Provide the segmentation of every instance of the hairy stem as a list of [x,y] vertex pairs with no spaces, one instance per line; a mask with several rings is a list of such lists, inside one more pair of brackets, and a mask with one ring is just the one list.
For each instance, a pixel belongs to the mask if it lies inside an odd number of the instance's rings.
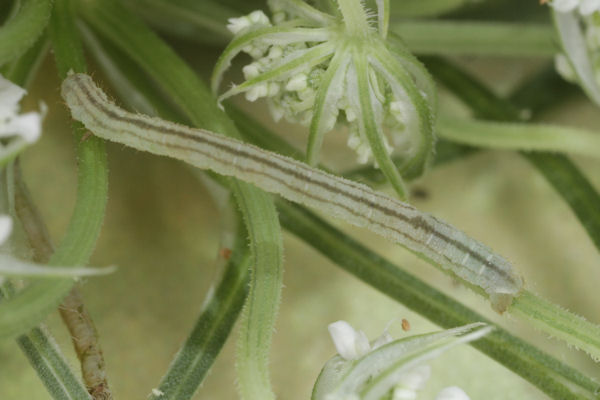
[[[96,328],[90,315],[83,302],[83,297],[78,286],[74,286],[59,307],[60,314],[71,335],[72,342],[81,366],[82,376],[87,389],[94,399],[103,400],[113,399],[107,380],[104,360]],[[54,250],[46,227],[30,196],[17,163],[15,170],[15,211],[21,222],[33,252],[34,260],[43,263],[48,262]]]

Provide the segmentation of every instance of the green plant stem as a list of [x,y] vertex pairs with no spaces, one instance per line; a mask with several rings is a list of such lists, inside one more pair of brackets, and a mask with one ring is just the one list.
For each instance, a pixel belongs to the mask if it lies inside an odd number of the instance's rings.
[[[528,153],[519,153],[536,167],[569,206],[585,229],[598,250],[600,251],[600,211],[597,206],[600,202],[600,194],[576,166],[566,156],[543,153]],[[433,72],[439,81],[447,87],[479,117],[505,121],[519,121],[519,111],[512,103],[497,96],[489,89],[473,77],[447,61],[437,58],[430,58],[427,63],[428,67],[435,65],[436,71],[446,71],[440,74]],[[565,95],[572,93],[574,88],[570,85],[566,85],[556,82],[556,74],[549,74],[546,69],[543,73],[544,81],[535,78],[515,91],[514,98],[520,107],[532,110],[534,117],[552,105],[548,99],[550,91],[561,93],[566,90]],[[564,100],[567,96],[550,96],[560,101]],[[548,88],[543,82],[549,82]],[[460,90],[464,86],[466,90]]]
[[[411,276],[361,245],[304,208],[284,201],[277,201],[280,218],[283,226],[346,270],[377,289],[397,300],[434,322],[444,327],[450,327],[477,321],[486,321],[482,317],[419,280]],[[578,390],[567,389],[571,384],[585,389],[588,399],[600,385],[575,370],[498,328],[486,342],[475,343],[476,347],[517,373],[555,398],[578,398]],[[270,150],[300,159],[304,156],[281,140],[270,140],[273,134],[263,128],[250,118],[238,110],[232,110],[231,114],[239,125],[246,137],[254,139],[255,144],[264,145]],[[527,293],[531,301],[524,302],[530,304],[536,299]]]
[[[230,333],[248,294],[248,279],[251,259],[245,246],[247,235],[246,230],[242,229],[237,232],[237,239],[232,250],[232,257],[227,264],[225,272],[212,296],[208,301],[188,338],[175,357],[157,388],[159,392],[153,392],[150,398],[163,400],[172,399],[182,400],[191,398],[205,377]],[[83,27],[85,40],[90,45],[94,55],[121,98],[129,107],[177,121],[183,120],[181,116],[177,115],[166,102],[150,89],[153,83],[147,77],[139,75],[137,66],[115,47],[96,37],[88,28]],[[222,178],[223,184],[228,182]],[[194,170],[198,175],[201,171]],[[240,223],[238,229],[244,226]]]
[[[484,317],[474,312],[371,251],[303,207],[282,201],[277,202],[281,222],[284,228],[292,233],[344,269],[370,285],[435,323],[445,328],[454,327],[477,321],[489,322]],[[568,399],[591,398],[600,385],[576,370],[499,328],[479,341],[470,344],[533,384],[553,399]]]
[[[358,257],[353,252],[349,253],[328,247],[328,241],[323,241],[320,233],[332,228],[312,214],[311,216],[325,225],[326,229],[321,226],[309,230],[301,237],[322,251],[327,256],[378,289],[403,302],[440,325],[448,327],[484,319],[462,306],[383,260],[375,254],[363,248],[342,233],[335,230],[328,236],[337,245],[346,244],[345,250],[364,250],[366,255]],[[576,371],[503,331],[498,330],[499,339],[494,339],[492,347],[488,343],[481,346],[485,352],[517,372],[549,394],[555,393],[555,398],[577,398],[577,388],[570,392],[569,385],[581,386],[589,394],[596,389],[596,384]],[[264,145],[269,149],[303,158],[303,154],[292,148],[280,138],[271,134],[255,122],[237,110],[228,109],[246,136],[253,138],[253,142]],[[293,231],[302,230],[309,223],[301,218],[293,219],[286,226]],[[441,308],[442,306],[450,308],[457,306],[469,315],[471,319],[465,318],[453,319],[453,313],[448,314],[448,309]],[[286,220],[288,213],[280,208],[280,215]],[[162,108],[153,103],[155,109]],[[514,350],[503,351],[503,347]],[[300,209],[302,207],[288,206]]]
[[[215,289],[207,300],[201,314],[186,341],[179,350],[157,388],[158,392],[154,391],[150,395],[150,399],[163,400],[174,399],[183,400],[192,398],[211,367],[228,337],[241,310],[248,293],[248,282],[251,257],[246,245],[247,235],[242,222],[236,224],[237,236],[232,249],[231,257],[227,263],[224,273]],[[90,29],[82,24],[81,29],[87,45],[121,99],[129,108],[175,121],[186,120],[174,111],[155,91],[151,90],[153,83],[147,76],[139,74],[138,66],[112,45],[95,36]],[[195,168],[194,173],[201,174]]]
[[[477,152],[477,149],[443,140],[437,140],[435,146],[434,157],[432,164],[434,166],[455,160]],[[379,169],[372,166],[360,166],[342,173],[345,178],[365,183],[369,185],[374,185],[381,186],[388,182],[384,175]],[[403,159],[400,157],[392,157],[392,162],[400,169],[403,164]],[[415,179],[417,175],[407,175],[403,177],[408,181]]]
[[[412,20],[403,20],[390,23],[390,29],[401,36],[411,50],[420,54],[474,55],[522,57],[551,57],[560,51],[553,28],[550,24],[528,23],[512,23],[433,20],[428,21]],[[185,0],[177,0],[177,7],[166,6],[167,2],[163,0],[128,0],[133,3],[144,1],[145,6],[140,15],[149,16],[156,26],[168,33],[191,40],[215,44],[220,44],[231,39],[230,33],[213,29],[210,35],[199,35],[198,31],[211,29],[212,24],[206,24],[206,15],[212,15],[211,11],[204,12],[194,5]],[[408,15],[415,15],[417,9],[424,11],[423,0],[416,0],[410,2],[393,4],[391,10],[393,14],[400,14],[406,5]],[[437,1],[429,1],[432,11],[453,7],[466,0]],[[176,26],[164,26],[166,21],[170,21],[185,13],[184,25],[181,29]],[[203,7],[212,8],[221,4],[210,0],[202,2]],[[217,13],[215,18],[222,19],[222,13]],[[432,4],[436,2],[445,4]]]
[[[55,400],[89,400],[90,397],[86,390],[79,380],[73,373],[66,360],[55,341],[44,325],[40,325],[39,327],[35,327],[25,334],[19,336],[16,340],[19,347],[35,371],[50,395]],[[15,294],[14,288],[9,281],[0,286],[0,303],[7,301]]]
[[[80,123],[75,129],[75,138],[77,142],[77,152],[79,165],[77,202],[65,237],[50,260],[49,264],[70,266],[86,264],[93,249],[102,224],[107,194],[107,169],[103,142],[97,138],[81,141],[84,132]],[[57,307],[61,300],[69,291],[74,283],[70,278],[52,281],[34,282],[10,299],[0,304],[0,337],[10,337],[23,332],[41,322],[47,314]],[[61,0],[56,0],[51,23],[51,32],[59,73],[64,77],[70,69],[78,71],[85,71],[85,63],[82,51],[73,28],[73,21],[70,15],[69,4]]]
[[[540,153],[534,154],[520,152],[523,156],[532,162],[544,175],[552,178],[550,182],[557,191],[569,204],[588,232],[593,241],[597,244],[600,224],[600,212],[597,207],[598,201],[598,194],[571,162],[564,157]],[[583,349],[596,359],[600,359],[600,327],[591,324],[554,305],[552,305],[528,292],[524,292],[522,296],[515,299],[513,305],[515,313],[523,316],[539,329],[546,331],[557,337],[570,336],[569,342],[573,345]],[[464,72],[451,64],[437,59],[438,66],[452,71],[452,73],[440,75],[443,84],[447,84],[443,78],[452,77],[447,86],[456,89],[452,92],[479,115],[505,115],[504,120],[518,120],[518,115],[509,111],[514,109],[510,103],[494,95],[491,91]],[[471,90],[465,91],[458,90],[463,82]],[[482,103],[481,98],[487,99]],[[491,106],[493,110],[487,110]],[[573,197],[570,193],[576,193]]]
[[346,32],[351,35],[355,35],[362,36],[369,31],[369,27],[366,13],[360,0],[338,0],[338,3],[345,25]]
[[158,387],[160,395],[152,394],[149,398],[157,400],[184,400],[191,399],[211,367],[219,352],[229,335],[246,299],[251,256],[246,246],[247,234],[244,229],[240,229],[224,274],[208,301],[188,338],[175,357]]
[[595,247],[600,251],[600,201],[600,195],[590,182],[573,162],[564,156],[539,153],[525,154],[527,159],[546,179],[550,184],[567,203],[588,234]]
[[[451,306],[459,314],[469,314],[474,318],[467,321],[472,322],[484,319],[453,300],[447,300],[445,295],[438,292],[417,280],[365,248],[308,211],[299,206],[279,200],[278,205],[282,225],[318,250],[333,261],[376,288],[444,327],[449,327],[467,323],[466,319],[454,324],[441,322],[454,312],[448,311],[433,313],[437,306],[432,306],[432,302]],[[585,376],[505,332],[498,331],[494,334],[503,338],[499,341],[506,341],[506,353],[493,346],[475,344],[481,350],[529,380],[548,394],[555,393],[556,398],[563,398],[563,389],[548,389],[548,383],[554,382],[553,373],[562,376],[561,380],[565,380],[585,388],[589,396],[600,386]],[[556,314],[563,314],[558,317],[566,323],[557,334],[563,336],[565,331],[572,335],[573,340],[587,331],[587,341],[597,340],[596,327],[584,321],[581,332],[572,332],[569,323],[581,324],[582,320],[537,297],[529,292],[525,292],[515,300],[515,313],[523,315],[523,309],[528,308],[530,313],[534,310],[538,313],[533,325],[539,325],[549,318],[556,318]],[[250,118],[239,111],[234,110],[231,114],[247,137],[254,138],[253,143],[266,145],[268,149],[301,159],[302,155],[281,140],[271,140],[272,134],[260,126]],[[413,290],[429,299],[414,299],[407,293]],[[576,391],[565,398],[577,398]],[[396,282],[401,282],[411,288],[400,287]],[[542,372],[548,366],[550,371]],[[522,360],[514,360],[513,356]]]
[[[17,343],[53,399],[90,399],[89,395],[80,381],[73,373],[55,341],[44,325],[40,325],[17,338]],[[46,262],[50,256],[53,250],[48,234],[37,210],[32,204],[29,193],[21,175],[19,161],[14,162],[14,212],[18,217],[26,232],[31,246],[34,250],[33,259],[38,262]],[[23,55],[9,64],[4,71],[5,77],[20,86],[27,87],[37,72],[42,61],[46,55],[49,43],[47,38],[43,37]],[[9,297],[10,290],[0,293],[0,297]]]
[[[524,111],[520,113],[529,114],[529,119],[539,119],[540,114],[544,113],[558,104],[563,103],[582,93],[581,89],[576,85],[569,82],[562,78],[556,71],[555,64],[551,61],[541,68],[531,77],[524,82],[511,93],[506,101],[501,101],[502,105],[506,104],[510,104],[514,107]],[[489,98],[488,110],[502,106],[496,101],[497,97],[491,92],[492,97],[484,96],[483,99]],[[509,118],[514,118],[514,115]]]
[[551,57],[559,52],[553,28],[550,24],[515,23],[477,22],[432,20],[428,21],[412,21],[409,20],[391,24],[391,30],[400,36],[406,43],[410,50],[418,54],[429,55],[475,55],[521,57]]
[[586,351],[596,361],[600,361],[600,327],[592,324],[584,319],[528,291],[523,291],[519,296],[515,298],[510,308],[510,312],[528,321],[531,326],[552,336],[563,340],[579,349]]
[[54,400],[87,400],[91,399],[85,388],[78,379],[72,372],[68,364],[54,340],[43,326],[34,328],[28,333],[19,337],[17,340],[19,346],[37,373],[43,383]]
[[52,9],[52,0],[23,0],[16,3],[17,10],[0,28],[0,66],[18,57],[34,45],[48,23]]
[[473,0],[404,0],[400,2],[394,2],[393,6],[391,7],[392,17],[396,18],[425,17],[439,15],[461,7],[473,2]]
[[47,54],[47,51],[49,47],[49,41],[46,36],[42,36],[38,40],[30,49],[18,58],[7,64],[0,70],[3,76],[22,87],[28,87],[31,81],[35,75],[32,71],[36,72]]
[[[231,188],[243,215],[248,230],[253,258],[250,289],[246,305],[242,316],[243,320],[238,349],[238,368],[240,388],[243,397],[250,399],[256,398],[267,399],[274,397],[270,387],[268,368],[268,358],[271,337],[280,300],[282,272],[282,245],[280,229],[275,208],[269,195],[244,182],[232,180]],[[151,31],[116,2],[108,1],[90,1],[82,5],[82,12],[86,19],[97,31],[130,57],[164,89],[195,126],[232,136],[240,136],[229,118],[218,107],[210,92],[191,69],[163,42]]]
[[514,123],[477,120],[444,116],[439,119],[437,132],[440,137],[450,141],[475,147],[510,150],[545,151],[578,154],[600,158],[600,133],[587,130],[548,124]]

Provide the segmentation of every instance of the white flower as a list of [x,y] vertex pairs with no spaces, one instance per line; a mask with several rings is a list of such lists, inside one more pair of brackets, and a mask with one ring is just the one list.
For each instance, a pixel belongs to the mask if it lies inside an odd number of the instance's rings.
[[558,11],[563,13],[570,12],[577,10],[581,15],[586,16],[590,15],[595,12],[600,11],[600,0],[553,0],[550,4],[554,9]]
[[352,360],[357,359],[366,354],[371,350],[371,347],[368,339],[364,332],[355,330],[350,324],[341,320],[336,322],[329,324],[328,329],[337,351],[340,356],[346,360]]
[[270,26],[270,22],[267,16],[262,11],[258,10],[249,14],[249,15],[237,18],[229,18],[227,27],[234,35],[246,30],[249,28],[257,28],[265,26]]
[[[423,389],[431,374],[431,369],[426,363],[454,346],[476,340],[489,333],[494,328],[481,323],[475,323],[443,331],[393,340],[387,331],[391,323],[386,328],[381,336],[370,343],[364,333],[356,330],[344,320],[329,324],[328,328],[339,355],[330,359],[323,368],[313,390],[313,400],[359,400],[363,398],[384,398],[392,400],[417,400],[419,391]],[[470,400],[462,389],[454,386],[443,389],[435,400]]]
[[25,90],[14,84],[0,75],[0,138],[16,137],[20,137],[30,144],[34,142],[40,137],[43,113],[33,112],[18,115],[19,107],[19,102],[26,92]]
[[[376,24],[373,11],[366,9],[362,0],[336,0],[340,13],[333,15],[327,14],[303,1],[271,0],[268,3],[273,15],[271,22],[260,10],[244,17],[230,19],[228,27],[235,35],[235,39],[225,50],[215,67],[212,80],[212,89],[216,94],[225,71],[240,52],[247,52],[254,60],[242,70],[246,81],[229,89],[219,97],[219,101],[244,92],[250,102],[266,96],[268,106],[275,121],[283,117],[288,121],[308,126],[310,134],[307,149],[307,163],[317,164],[323,136],[339,122],[347,126],[354,137],[349,142],[358,155],[359,162],[373,161],[382,171],[400,195],[404,195],[402,179],[390,156],[394,150],[403,158],[403,173],[419,176],[432,155],[435,93],[433,81],[424,68],[399,41],[387,42],[387,23]],[[387,8],[382,6],[383,2],[377,2],[377,22],[387,21],[389,17]],[[396,143],[402,143],[403,147],[396,147]]]
[[590,15],[595,12],[600,11],[600,0],[581,0],[581,3],[579,7],[579,11],[581,14],[585,16]]
[[443,389],[435,398],[435,400],[470,400],[469,396],[460,388],[455,386],[451,386]]
[[12,220],[9,216],[5,215],[0,215],[0,245],[4,243],[7,239],[9,236],[12,230]]
[[364,331],[356,330],[346,321],[340,320],[328,325],[328,330],[339,355],[346,360],[355,360],[372,351],[392,341],[392,337],[388,332],[389,324],[381,335],[370,343]]
[[563,53],[555,57],[555,65],[558,73],[564,78],[580,85],[591,100],[600,106],[600,0],[555,0],[549,4],[554,8],[554,22],[562,48]]

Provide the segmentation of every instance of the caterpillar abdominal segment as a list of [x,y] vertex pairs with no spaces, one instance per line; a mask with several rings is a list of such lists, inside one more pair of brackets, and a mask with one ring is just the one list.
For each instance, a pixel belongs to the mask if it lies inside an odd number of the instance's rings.
[[365,227],[391,240],[432,261],[443,269],[487,294],[494,309],[502,314],[522,289],[523,280],[506,260],[492,252],[489,248],[446,223],[405,203],[373,190],[366,186],[326,173],[294,160],[205,130],[192,128],[148,116],[130,113],[118,107],[97,87],[89,76],[84,74],[72,74],[62,83],[62,95],[71,110],[73,117],[81,122],[97,136],[141,150],[182,160],[201,169],[208,169],[252,183],[264,190],[278,194],[287,199],[319,210],[357,226]]

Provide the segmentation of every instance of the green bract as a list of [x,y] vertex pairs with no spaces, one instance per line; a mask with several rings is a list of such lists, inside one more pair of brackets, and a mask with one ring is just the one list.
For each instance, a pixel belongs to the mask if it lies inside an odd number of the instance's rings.
[[[344,354],[339,354],[327,361],[320,374],[313,389],[311,400],[362,400],[407,399],[416,398],[417,392],[427,378],[428,372],[422,373],[417,370],[426,362],[435,358],[445,351],[459,344],[476,340],[488,334],[494,328],[483,323],[475,323],[439,332],[413,336],[393,341],[386,333],[369,345],[367,339],[357,338],[364,334],[355,331],[342,320],[330,325],[330,331],[338,349],[345,346],[347,351],[349,342],[366,341],[366,350],[351,358]],[[331,326],[341,322],[348,326],[342,334],[337,328],[332,331]],[[408,377],[415,374],[423,377]]]
[[[289,121],[311,126],[306,155],[308,163],[316,165],[324,134],[333,129],[338,121],[347,123],[349,130],[348,145],[357,152],[359,162],[365,163],[372,158],[386,176],[401,197],[405,192],[400,172],[418,175],[422,173],[432,153],[434,139],[433,135],[435,94],[433,82],[425,69],[408,51],[397,37],[387,38],[389,7],[388,1],[377,1],[377,20],[374,22],[359,0],[338,0],[339,9],[335,15],[326,14],[299,0],[272,0],[269,4],[273,14],[272,22],[259,10],[247,16],[230,20],[229,29],[236,35],[218,61],[213,74],[212,85],[213,91],[217,92],[224,73],[235,56],[242,52],[248,53],[254,60],[243,68],[245,82],[232,87],[220,96],[219,101],[243,92],[250,102],[266,96],[271,114],[277,120],[284,117]],[[390,159],[393,151],[404,158],[399,171]]]

